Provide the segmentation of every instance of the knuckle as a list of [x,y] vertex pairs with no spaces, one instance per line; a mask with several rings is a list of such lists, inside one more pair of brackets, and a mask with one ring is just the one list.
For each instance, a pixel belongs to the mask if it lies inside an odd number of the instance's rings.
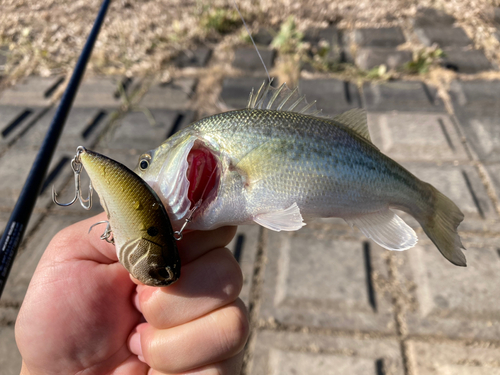
[[224,312],[226,322],[221,334],[221,345],[224,351],[233,355],[240,352],[244,347],[248,338],[249,332],[249,322],[247,313],[244,304],[239,300],[231,306],[227,307],[227,311]]

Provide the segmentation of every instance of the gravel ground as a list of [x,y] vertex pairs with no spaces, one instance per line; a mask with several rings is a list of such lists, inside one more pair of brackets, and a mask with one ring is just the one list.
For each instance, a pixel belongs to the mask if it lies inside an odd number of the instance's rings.
[[[88,67],[89,75],[110,75],[123,74],[130,76],[158,75],[169,78],[171,68],[169,61],[181,51],[201,45],[218,46],[223,49],[242,43],[243,27],[232,7],[232,1],[146,0],[142,1],[123,0],[112,2]],[[331,24],[344,29],[363,27],[401,26],[405,30],[412,29],[411,21],[419,7],[431,6],[453,15],[473,41],[476,48],[483,49],[490,60],[500,63],[500,43],[493,35],[496,30],[492,8],[499,5],[499,1],[487,0],[420,1],[414,0],[296,0],[255,1],[239,0],[238,4],[245,18],[254,31],[263,26],[276,28],[292,14],[300,30],[315,26],[324,27]],[[101,2],[97,0],[89,0],[69,2],[62,0],[0,0],[0,48],[0,52],[6,54],[8,58],[0,84],[5,87],[28,75],[50,76],[71,71],[92,25]],[[226,9],[237,21],[222,35],[207,26],[207,21],[218,9]],[[411,39],[405,47],[416,50],[422,46],[416,41]]]

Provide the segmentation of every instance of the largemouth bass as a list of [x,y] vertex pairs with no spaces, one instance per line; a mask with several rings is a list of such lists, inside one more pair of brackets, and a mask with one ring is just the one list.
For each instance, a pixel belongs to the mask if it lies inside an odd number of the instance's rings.
[[365,110],[355,109],[333,118],[323,118],[313,105],[285,86],[276,89],[264,84],[256,95],[251,94],[248,108],[223,113],[202,119],[173,135],[159,147],[141,156],[136,172],[156,191],[165,205],[175,228],[180,226],[199,201],[201,203],[189,222],[189,229],[207,230],[226,225],[256,223],[275,231],[292,231],[300,229],[308,218],[340,217],[358,228],[368,237],[388,250],[407,250],[417,243],[416,233],[392,209],[402,210],[415,218],[443,255],[455,265],[465,266],[466,262],[457,228],[464,216],[453,202],[429,184],[420,180],[396,162],[380,152],[370,139]]
[[[131,275],[146,285],[155,286],[165,286],[177,281],[180,276],[180,260],[172,227],[164,207],[157,195],[140,177],[123,165],[105,156],[86,149],[81,146],[77,149],[77,154],[71,163],[77,179],[77,194],[71,205],[80,194],[79,181],[79,175],[82,164],[90,178],[92,186],[98,193],[102,206],[105,210],[108,220],[108,225],[101,239],[105,239],[115,244],[118,259]],[[54,201],[59,204],[56,200],[56,193],[53,192]],[[89,209],[91,204],[84,207]],[[82,200],[82,205],[87,201]]]

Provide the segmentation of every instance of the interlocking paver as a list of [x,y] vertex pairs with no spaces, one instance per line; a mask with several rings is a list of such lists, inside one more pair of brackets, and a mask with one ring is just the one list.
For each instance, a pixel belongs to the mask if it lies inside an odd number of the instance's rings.
[[147,93],[142,98],[140,104],[146,106],[151,109],[152,108],[169,109],[180,110],[185,109],[188,107],[190,99],[194,93],[196,87],[197,81],[195,78],[177,78],[169,82],[156,84],[150,87]]
[[[29,148],[11,148],[0,159],[0,176],[3,176],[0,180],[0,207],[8,210],[13,208],[24,184],[37,154],[37,150]],[[54,184],[57,190],[61,190],[65,181],[71,175],[70,161],[74,154],[72,154],[56,151],[49,167],[47,176],[52,177],[48,183],[44,186],[45,188],[39,197],[35,207],[44,209],[51,200],[50,186]]]
[[467,50],[463,51],[459,50],[452,51],[446,51],[445,55],[443,59],[442,65],[447,68],[456,71],[460,73],[477,73],[483,71],[492,69],[492,64],[486,57],[482,51],[476,50]]
[[159,146],[171,133],[178,120],[180,113],[173,110],[152,109],[150,112],[154,118],[155,123],[150,123],[145,113],[139,111],[127,113],[119,122],[114,130],[111,138],[107,143],[108,147],[122,149],[136,149],[144,152],[150,150]]
[[[235,50],[234,54],[234,58],[232,66],[235,68],[245,71],[246,74],[255,72],[260,74],[265,73],[264,67],[258,55],[253,47],[251,48],[239,48]],[[275,56],[275,51],[271,49],[258,48],[265,65],[269,69],[271,69],[273,65]]]
[[485,80],[472,80],[468,81],[451,81],[449,93],[456,113],[460,114],[465,113],[483,115],[500,116],[500,80],[493,80],[489,81]]
[[459,27],[433,26],[423,26],[415,29],[415,33],[423,44],[427,46],[431,46],[435,44],[443,48],[454,47],[468,47],[472,42],[463,29]]
[[441,10],[433,8],[422,8],[417,10],[414,22],[414,27],[433,26],[451,26],[455,23],[455,18]]
[[367,83],[363,84],[363,99],[364,105],[368,111],[382,112],[387,111],[436,112],[446,112],[442,101],[437,95],[437,90],[433,87],[422,82],[412,81],[392,81],[394,82],[376,83]]
[[399,343],[392,339],[360,339],[348,337],[339,337],[317,334],[260,331],[257,335],[255,346],[255,355],[250,374],[255,375],[274,375],[297,374],[321,375],[325,374],[334,375],[378,375],[383,374],[400,375],[404,374],[401,356],[399,350]]
[[485,166],[486,169],[490,179],[493,185],[493,187],[495,191],[497,199],[500,201],[500,164],[496,163],[498,164],[489,165]]
[[467,137],[468,142],[480,160],[488,162],[500,162],[500,128],[498,125],[498,117],[494,116],[487,116],[462,114],[458,116],[458,121],[460,125]]
[[195,68],[204,67],[207,63],[211,55],[212,51],[210,48],[203,47],[193,50],[188,50],[182,51],[176,58],[174,62],[176,66],[180,68],[195,67]]
[[256,225],[245,225],[238,227],[237,232],[234,238],[226,247],[233,253],[241,268],[243,275],[243,285],[240,297],[247,306],[249,306],[252,283],[253,272],[259,245],[259,239],[260,227]]
[[0,46],[0,72],[2,72],[5,68],[5,66],[7,62],[8,51],[8,47],[6,46]]
[[416,361],[415,375],[496,375],[500,375],[500,368],[498,365],[498,359],[500,356],[500,350],[494,347],[490,347],[486,345],[470,345],[464,346],[451,343],[431,343],[412,341],[410,344],[410,350]]
[[31,76],[31,77],[26,78],[16,85],[7,89],[0,93],[0,106],[34,106],[43,107],[49,105],[51,102],[53,93],[58,86],[64,81],[64,77],[52,77],[48,78]]
[[1,133],[0,142],[0,152],[2,152],[21,134],[39,118],[42,114],[49,109],[46,107],[30,107],[4,106],[0,106],[0,129]]
[[79,88],[72,107],[88,107],[111,108],[115,108],[119,107],[123,100],[120,95],[119,85],[121,85],[124,90],[125,94],[129,94],[130,91],[132,80],[122,77],[94,77],[86,79]]
[[464,229],[469,225],[474,226],[473,221],[481,221],[484,219],[493,219],[497,217],[492,203],[476,169],[469,165],[454,166],[450,165],[429,165],[414,163],[400,163],[411,172],[421,179],[431,184],[457,204],[464,214],[466,218],[461,227]]
[[[85,107],[87,108],[77,107],[73,107],[68,116],[58,144],[58,149],[73,152],[80,145],[87,147],[94,145],[102,131],[105,129],[113,115],[113,111],[108,109]],[[18,142],[19,147],[29,147],[38,149],[41,145],[57,110],[56,108],[52,108],[29,129]]]
[[386,65],[390,69],[398,68],[411,61],[413,55],[411,51],[401,50],[397,50],[389,48],[360,48],[357,52],[355,61],[357,66],[363,69],[368,70],[381,65]]
[[[381,249],[373,247],[362,239],[338,239],[334,230],[319,232],[306,226],[297,232],[268,232],[266,263],[260,317],[265,320],[270,319],[286,324],[334,328],[346,330],[367,330],[390,333],[395,331],[392,309],[386,294],[379,293],[373,281],[375,273],[378,278],[387,278],[387,271],[381,256]],[[350,236],[359,236],[359,232],[352,231]]]
[[362,47],[396,47],[401,44],[405,43],[405,38],[403,33],[400,27],[391,27],[389,28],[368,28],[356,29],[354,32],[354,40],[356,44]]
[[415,112],[417,113],[368,113],[368,121],[372,142],[379,147],[383,153],[398,161],[407,160],[439,162],[467,161],[468,157],[460,138],[449,116],[445,114],[429,114]]
[[410,302],[405,315],[408,332],[412,335],[428,335],[442,337],[469,339],[498,340],[500,333],[500,307],[498,303],[500,296],[500,281],[497,270],[500,266],[500,257],[498,251],[498,239],[478,238],[464,239],[467,261],[467,268],[457,267],[445,260],[433,244],[423,241],[407,252],[397,253],[401,285],[404,286],[403,293]]
[[299,82],[299,89],[302,95],[305,95],[309,103],[310,102],[316,99],[316,107],[323,110],[323,114],[328,115],[332,115],[341,113],[353,108],[361,107],[361,102],[359,93],[357,87],[352,83],[335,79],[301,79]]
[[246,108],[248,103],[250,93],[252,90],[256,93],[264,81],[267,81],[267,77],[240,77],[236,78],[226,78],[223,82],[220,97],[229,109],[239,109]]
[[8,326],[0,326],[0,368],[2,372],[2,375],[19,375],[21,368],[21,363],[22,359],[20,353],[15,344],[14,325],[10,325]]
[[[341,42],[341,36],[338,29],[334,27],[329,27],[327,28],[315,28],[306,30],[302,41],[311,45],[313,51],[317,51],[322,48],[327,47],[328,51],[325,60],[329,63],[335,63],[343,60],[343,46]],[[312,70],[312,67],[306,64],[303,69]],[[324,41],[328,45],[321,45]]]

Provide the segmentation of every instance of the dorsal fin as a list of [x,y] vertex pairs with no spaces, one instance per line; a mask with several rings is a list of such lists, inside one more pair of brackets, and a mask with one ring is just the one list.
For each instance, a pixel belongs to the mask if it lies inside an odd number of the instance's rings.
[[322,110],[318,110],[315,105],[316,101],[309,104],[304,96],[300,96],[297,87],[293,90],[287,87],[286,83],[282,84],[279,88],[273,88],[271,79],[267,84],[265,81],[255,95],[252,90],[247,108],[252,109],[268,109],[272,110],[293,112],[315,116],[326,117],[321,115]]
[[331,119],[340,123],[345,126],[351,129],[364,138],[372,143],[367,124],[367,115],[365,110],[361,108],[355,108],[334,117]]

